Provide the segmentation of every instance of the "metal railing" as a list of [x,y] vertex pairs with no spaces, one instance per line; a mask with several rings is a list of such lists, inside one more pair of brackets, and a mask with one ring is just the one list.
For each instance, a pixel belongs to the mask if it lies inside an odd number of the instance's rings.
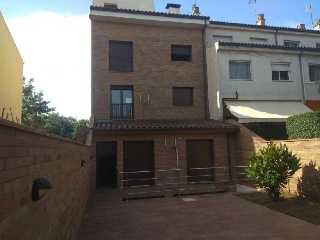
[[126,200],[130,198],[138,198],[162,196],[166,194],[171,194],[180,196],[182,194],[192,194],[209,192],[226,189],[235,186],[236,183],[242,181],[248,181],[245,171],[246,166],[234,166],[230,167],[226,166],[221,166],[217,167],[178,169],[172,169],[148,171],[134,171],[128,172],[118,171],[118,188],[122,194],[122,198]]
[[114,119],[132,119],[133,117],[133,104],[111,104],[111,117]]

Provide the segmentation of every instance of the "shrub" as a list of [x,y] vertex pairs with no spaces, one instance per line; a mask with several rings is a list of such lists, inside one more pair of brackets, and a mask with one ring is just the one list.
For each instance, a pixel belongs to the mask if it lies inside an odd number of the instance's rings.
[[316,138],[320,138],[320,112],[310,112],[302,114],[288,117],[286,124],[287,131],[289,139],[305,139]]
[[280,194],[280,189],[285,188],[289,180],[296,171],[301,168],[300,159],[293,155],[291,151],[288,150],[287,146],[280,143],[279,147],[273,140],[268,145],[268,146],[260,150],[257,154],[252,154],[249,165],[246,170],[248,177],[255,180],[259,185],[262,188],[266,191],[271,198],[275,201],[279,200]]

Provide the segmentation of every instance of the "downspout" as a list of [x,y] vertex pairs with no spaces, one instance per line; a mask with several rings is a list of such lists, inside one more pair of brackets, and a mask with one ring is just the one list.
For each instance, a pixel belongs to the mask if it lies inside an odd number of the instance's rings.
[[207,21],[205,18],[204,27],[202,30],[203,51],[203,64],[204,82],[205,100],[205,117],[206,119],[210,119],[210,116],[208,106],[208,100],[209,102],[208,95],[208,84],[207,69],[207,65],[206,42],[206,33]]
[[224,109],[225,104],[225,100],[238,100],[238,96],[239,97],[237,90],[236,93],[235,91],[236,97],[232,98],[222,98],[222,119],[224,119],[223,109]]
[[302,88],[302,103],[305,104],[306,99],[306,95],[304,81],[303,67],[302,64],[302,57],[303,51],[301,50],[300,49],[299,58],[300,72],[300,76]]
[[278,46],[278,36],[277,38],[278,32],[278,28],[275,33],[275,45]]

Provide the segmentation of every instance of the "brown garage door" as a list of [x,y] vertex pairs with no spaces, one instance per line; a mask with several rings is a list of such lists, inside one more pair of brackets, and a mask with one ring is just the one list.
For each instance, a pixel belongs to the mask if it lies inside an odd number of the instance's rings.
[[192,168],[208,168],[214,166],[213,155],[214,151],[213,140],[186,140],[187,152],[187,168],[188,178],[189,182],[212,181],[214,180],[214,173],[213,169],[196,170]]
[[[148,171],[151,172],[139,173],[131,173],[124,176],[128,181],[128,186],[147,185],[153,185],[154,183],[154,141],[123,141],[123,166],[124,172]],[[140,180],[134,180],[138,178]]]

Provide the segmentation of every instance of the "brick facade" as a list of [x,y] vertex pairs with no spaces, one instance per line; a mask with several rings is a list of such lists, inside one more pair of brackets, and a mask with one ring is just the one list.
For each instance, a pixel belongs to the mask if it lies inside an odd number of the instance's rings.
[[[106,134],[102,133],[94,135],[91,155],[95,160],[96,156],[95,147],[96,142],[113,141],[117,141],[117,167],[119,171],[123,171],[123,141],[154,141],[154,153],[155,169],[161,170],[174,169],[176,168],[176,155],[174,147],[174,139],[180,137],[177,141],[179,160],[179,168],[183,169],[187,169],[186,142],[188,140],[212,140],[214,148],[213,149],[213,158],[214,166],[228,166],[230,160],[231,165],[236,165],[235,138],[235,133],[229,133],[229,141],[228,138],[228,133],[198,132],[179,132],[171,131],[173,132],[151,133],[146,133],[137,135],[137,133],[112,133]],[[94,188],[95,186],[95,182],[96,170],[95,161],[93,161],[92,168],[92,182]],[[221,180],[228,179],[229,175],[224,170],[219,172]]]
[[[11,239],[75,239],[80,228],[82,217],[87,201],[91,186],[90,157],[90,151],[89,147],[62,138],[47,134],[42,133],[36,130],[3,120],[0,120],[0,235],[2,240]],[[38,178],[47,178],[53,187],[44,197],[38,201],[32,201],[31,193],[32,187],[32,182]],[[80,160],[84,160],[89,163],[81,167]]]
[[[202,29],[197,29],[177,27],[135,24],[92,20],[92,114],[98,119],[102,118],[106,119],[110,119],[110,85],[129,85],[134,87],[134,119],[205,119],[205,88]],[[133,72],[109,72],[109,40],[124,41],[133,42]],[[172,87],[193,87],[194,91],[193,106],[187,107],[174,107],[172,101]],[[171,61],[171,44],[182,45],[192,45],[192,62],[175,61]],[[147,101],[149,93],[150,102]]]

